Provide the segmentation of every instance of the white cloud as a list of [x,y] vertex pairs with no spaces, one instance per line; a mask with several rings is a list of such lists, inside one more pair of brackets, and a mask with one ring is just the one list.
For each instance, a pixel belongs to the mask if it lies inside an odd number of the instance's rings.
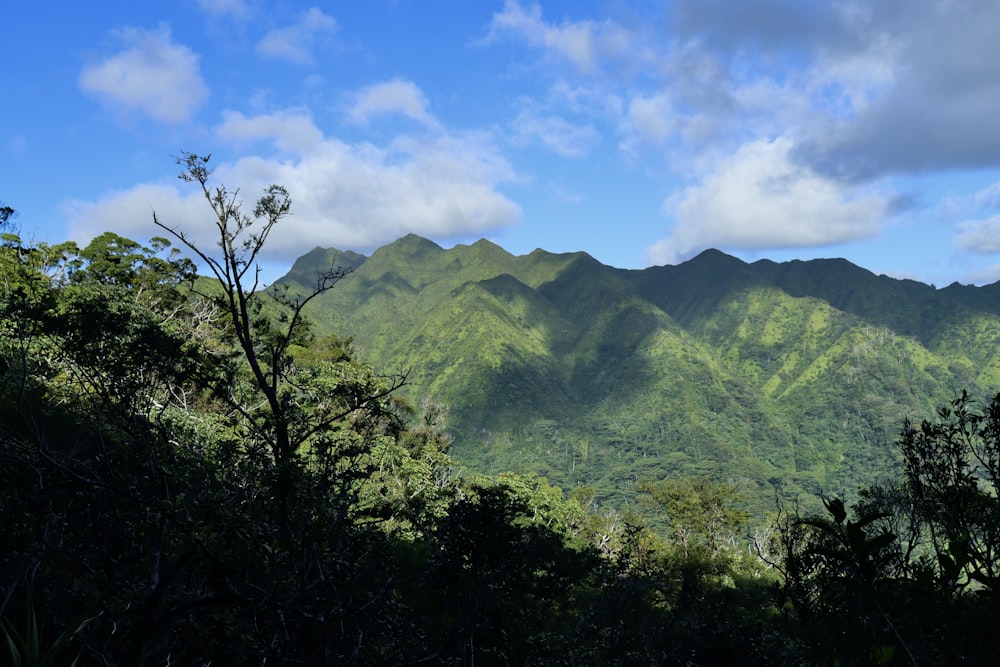
[[664,204],[664,212],[675,218],[675,225],[669,237],[647,249],[647,259],[652,263],[676,263],[709,246],[743,250],[775,248],[813,247],[868,238],[877,234],[891,207],[888,199],[877,194],[861,192],[854,195],[831,179],[826,178],[791,160],[792,141],[780,138],[771,142],[757,141],[746,144],[699,183],[687,188]]
[[544,50],[558,58],[567,60],[582,72],[592,72],[599,68],[599,59],[604,56],[617,56],[627,51],[632,46],[630,33],[612,22],[578,21],[566,21],[557,26],[543,21],[540,5],[532,4],[526,8],[516,0],[506,0],[503,10],[493,15],[486,41],[490,42],[505,34],[515,35],[533,46]]
[[124,46],[123,50],[98,63],[87,65],[80,74],[79,85],[85,91],[111,107],[125,111],[137,110],[159,121],[178,123],[189,121],[208,97],[209,91],[199,72],[198,56],[185,46],[172,43],[169,27],[164,25],[155,30],[146,30],[130,27],[120,29],[115,35]]
[[282,151],[301,155],[307,153],[321,143],[323,139],[322,133],[314,124],[311,117],[303,112],[285,111],[248,117],[238,111],[226,110],[223,114],[223,122],[215,129],[217,137],[238,145],[263,140],[273,141],[277,148]]
[[170,220],[207,220],[205,213],[206,202],[200,192],[182,193],[173,182],[139,184],[129,189],[111,193],[96,201],[71,200],[61,204],[61,209],[70,221],[71,238],[82,244],[106,231],[113,231],[142,242],[153,236],[163,236],[162,231],[153,225],[152,218],[155,211],[162,220],[168,215]]
[[313,7],[302,14],[296,22],[289,26],[271,31],[257,44],[257,52],[264,57],[285,60],[298,64],[310,65],[315,61],[311,51],[320,41],[331,36],[337,30],[337,23],[334,18],[323,13],[320,9]]
[[960,251],[980,255],[986,255],[1000,253],[1000,214],[984,220],[970,220],[961,222],[956,225],[955,243]]
[[353,94],[353,102],[346,111],[350,121],[359,124],[367,124],[374,116],[390,114],[400,114],[428,127],[436,127],[438,124],[435,118],[427,111],[428,101],[418,86],[412,82],[399,79],[394,80],[365,87]]
[[576,125],[559,116],[551,115],[543,115],[531,110],[525,110],[520,113],[513,122],[514,137],[515,143],[523,145],[539,143],[561,156],[573,158],[584,158],[600,141],[600,135],[592,125]]
[[[217,165],[213,180],[239,191],[248,205],[271,182],[287,186],[293,200],[293,215],[283,222],[280,232],[272,236],[266,250],[268,261],[289,261],[317,245],[367,251],[411,232],[443,239],[486,233],[518,223],[521,213],[519,207],[498,191],[497,187],[515,176],[486,135],[442,135],[427,140],[399,137],[385,147],[366,143],[349,144],[335,138],[325,138],[296,160],[247,157],[233,163]],[[184,185],[149,183],[112,193],[94,202],[71,202],[70,210],[72,238],[82,242],[108,229],[141,240],[158,233],[150,222],[153,209],[165,224],[180,225],[202,247],[211,248],[216,241],[212,236],[211,215],[201,195]],[[311,134],[302,117],[292,113],[279,114],[250,118],[230,114],[220,127],[232,138],[270,138],[277,143],[288,142],[290,137]]]

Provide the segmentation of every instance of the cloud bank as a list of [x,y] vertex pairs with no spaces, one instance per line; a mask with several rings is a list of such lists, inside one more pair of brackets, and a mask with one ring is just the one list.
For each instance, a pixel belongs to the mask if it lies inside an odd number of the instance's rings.
[[[420,138],[401,134],[382,147],[365,141],[352,143],[323,134],[304,111],[288,110],[251,117],[228,110],[215,131],[219,139],[239,146],[249,142],[265,142],[287,157],[250,156],[216,166],[213,181],[239,191],[246,205],[250,206],[269,183],[285,185],[293,200],[292,214],[268,242],[266,261],[290,261],[314,245],[368,251],[411,232],[438,238],[481,234],[519,223],[522,210],[497,189],[515,175],[487,134],[442,132]],[[205,248],[217,242],[212,233],[211,214],[202,197],[191,185],[179,181],[142,184],[110,194],[94,202],[72,202],[68,207],[73,238],[88,239],[107,229],[141,240],[156,232],[150,223],[153,210],[164,224],[178,227]]]
[[[668,233],[646,250],[650,262],[676,261],[713,245],[732,251],[821,246],[876,237],[893,221],[905,192],[896,190],[901,179],[949,171],[1000,167],[1000,134],[996,130],[996,110],[1000,108],[1000,43],[994,32],[1000,21],[1000,4],[984,0],[948,4],[932,0],[874,3],[859,1],[804,3],[787,0],[677,0],[657,15],[655,11],[618,12],[619,20],[551,20],[539,4],[508,0],[491,20],[486,41],[512,40],[543,56],[534,66],[558,85],[584,89],[605,99],[604,110],[620,109],[613,121],[623,153],[636,157],[661,156],[665,176],[683,184],[662,203]],[[560,122],[553,120],[547,133],[542,122],[528,117],[521,136],[559,137]],[[957,228],[956,248],[971,252],[972,222]],[[552,139],[551,149],[570,158],[581,154],[572,141]]]
[[771,142],[759,141],[742,146],[733,156],[719,162],[718,167],[698,184],[687,188],[664,204],[665,212],[677,220],[672,235],[649,248],[647,259],[652,264],[677,263],[710,246],[747,249],[814,247],[847,242],[871,237],[889,211],[892,202],[884,196],[870,193],[852,193],[839,184],[790,159],[792,144],[788,139],[779,139]]

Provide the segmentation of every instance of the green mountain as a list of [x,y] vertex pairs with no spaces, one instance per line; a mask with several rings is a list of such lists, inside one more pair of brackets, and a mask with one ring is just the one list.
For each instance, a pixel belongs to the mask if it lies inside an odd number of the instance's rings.
[[844,494],[897,468],[893,445],[904,418],[923,419],[965,387],[981,397],[1000,388],[1000,284],[983,287],[953,285],[941,290],[917,282],[877,276],[844,260],[746,263],[712,249],[683,264],[635,271],[607,267],[584,253],[554,254],[539,250],[517,258],[487,240],[446,250],[411,234],[367,256],[318,248],[298,260],[283,281],[292,290],[312,287],[317,272],[333,263],[354,269],[336,288],[313,301],[308,312],[320,332],[351,336],[362,358],[385,370],[409,369],[409,398],[415,405],[430,399],[449,407],[448,430],[456,437],[452,453],[463,465],[483,471],[536,471],[563,486],[591,485],[605,502],[621,505],[632,501],[635,481],[651,477],[704,475],[742,485],[758,510],[771,509],[776,488],[787,495]]

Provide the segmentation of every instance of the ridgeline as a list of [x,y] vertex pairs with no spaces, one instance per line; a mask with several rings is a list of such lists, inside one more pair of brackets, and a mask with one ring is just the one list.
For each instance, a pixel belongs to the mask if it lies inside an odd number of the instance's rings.
[[447,249],[411,234],[366,256],[319,247],[300,258],[280,282],[311,289],[317,270],[337,264],[354,270],[337,287],[314,300],[307,312],[319,332],[351,336],[362,359],[381,369],[409,369],[408,399],[417,404],[430,400],[448,407],[447,430],[456,438],[451,455],[475,472],[536,472],[565,488],[592,486],[603,502],[619,506],[633,501],[635,483],[644,479],[703,476],[738,485],[749,495],[754,513],[773,509],[775,492],[815,500],[819,494],[851,495],[857,488],[899,470],[895,443],[904,419],[928,415],[964,388],[979,396],[1000,386],[1000,285],[935,287],[874,274],[840,259],[749,264],[711,249],[680,265],[626,271],[606,266],[584,253],[554,254],[539,250],[517,257],[486,240]]

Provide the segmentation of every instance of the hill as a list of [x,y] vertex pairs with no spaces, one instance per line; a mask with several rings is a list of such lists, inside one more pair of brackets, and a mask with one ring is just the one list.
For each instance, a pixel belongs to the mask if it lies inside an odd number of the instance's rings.
[[416,404],[429,399],[449,406],[448,429],[456,438],[452,454],[470,468],[487,472],[536,471],[563,486],[592,485],[602,500],[619,506],[632,501],[635,481],[652,477],[704,475],[742,485],[758,512],[772,507],[775,488],[787,496],[847,493],[898,466],[893,444],[905,418],[923,419],[965,387],[981,397],[1000,386],[1000,285],[977,287],[955,285],[939,290],[917,282],[877,276],[844,260],[747,263],[712,249],[680,265],[629,271],[606,266],[584,253],[554,254],[540,250],[516,257],[487,240],[447,249],[411,234],[368,256],[318,248],[299,259],[281,282],[309,287],[317,271],[333,262],[354,269],[335,289],[314,300],[308,312],[320,332],[352,336],[360,355],[380,369],[410,368],[409,399]]

